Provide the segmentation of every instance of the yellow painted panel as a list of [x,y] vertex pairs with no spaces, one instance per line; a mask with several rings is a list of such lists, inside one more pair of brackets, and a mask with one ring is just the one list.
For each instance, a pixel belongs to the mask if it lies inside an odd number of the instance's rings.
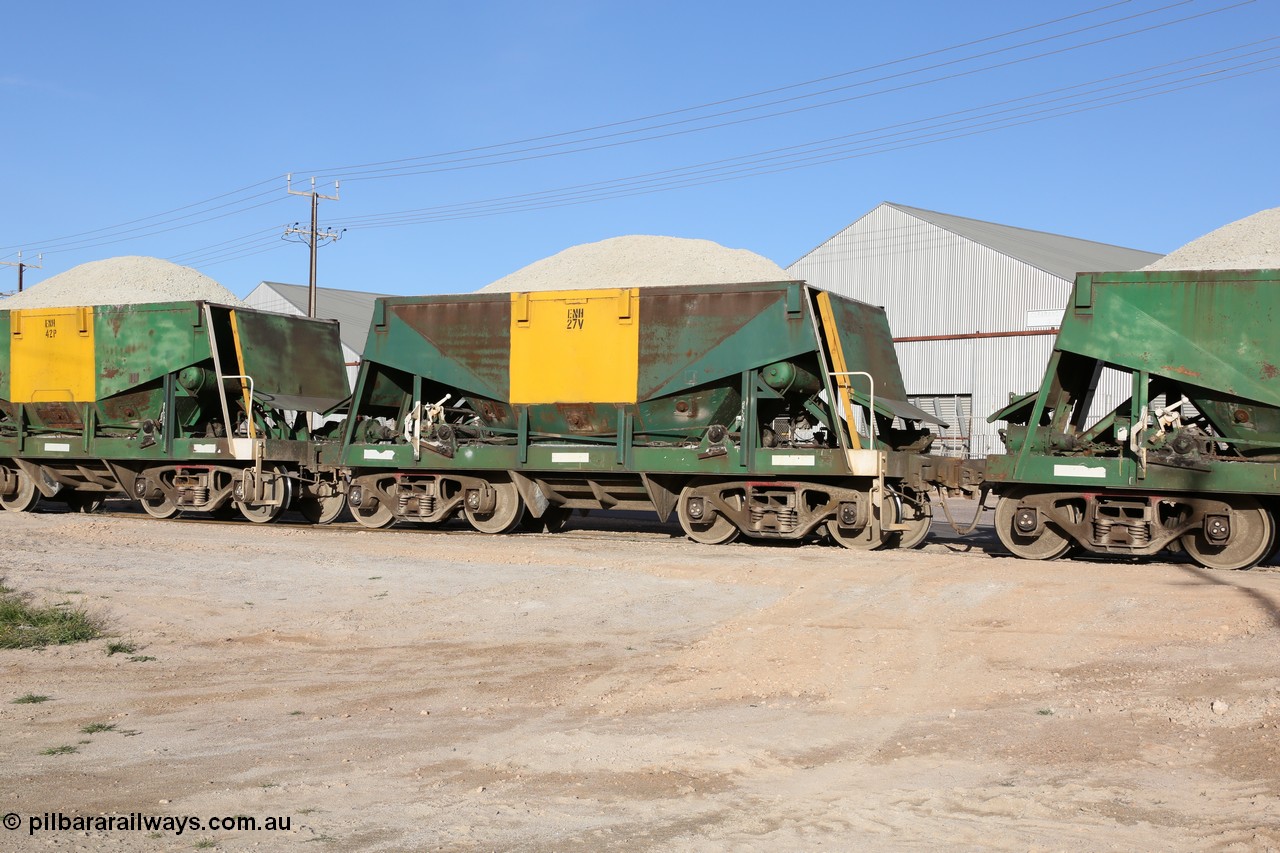
[[13,402],[89,402],[95,400],[96,384],[93,308],[89,307],[73,308],[23,309],[11,311],[10,391]]
[[601,289],[591,290],[514,293],[510,337],[510,402],[520,404],[594,402],[607,403],[636,403],[638,379],[639,293],[637,289]]
[[861,445],[851,401],[851,387],[850,377],[846,374],[849,369],[846,361],[836,325],[829,291],[818,291],[817,299],[824,335],[832,365],[839,403],[847,424],[852,449],[860,449]]
[[[254,440],[257,436],[252,407],[252,393],[249,380],[241,378],[243,402],[247,420],[249,438]],[[235,349],[237,369],[243,374],[245,371],[242,344],[238,326],[236,311],[232,310],[230,314],[233,337]]]

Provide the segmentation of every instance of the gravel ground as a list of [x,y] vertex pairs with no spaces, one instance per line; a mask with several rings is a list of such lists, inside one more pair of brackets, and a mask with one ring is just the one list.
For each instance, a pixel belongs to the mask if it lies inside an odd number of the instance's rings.
[[785,281],[791,278],[781,267],[766,258],[746,250],[728,248],[707,240],[641,235],[631,235],[575,246],[536,262],[481,288],[479,292],[499,292],[705,284]]
[[20,293],[0,301],[0,309],[41,308],[201,300],[230,305],[244,305],[242,301],[214,280],[193,269],[156,258],[140,256],[122,256],[83,264],[38,283]]
[[1280,208],[1271,208],[1219,228],[1187,244],[1144,268],[1150,270],[1235,269],[1280,269]]
[[[1067,560],[1037,564],[999,556],[988,527],[964,541],[935,523],[936,538],[922,550],[863,553],[822,546],[694,545],[665,525],[575,516],[564,534],[490,537],[459,531],[310,529],[57,514],[2,514],[0,520],[6,582],[49,603],[66,601],[100,613],[137,652],[107,655],[109,639],[40,651],[0,651],[0,812],[17,814],[21,829],[0,832],[0,850],[298,850],[302,841],[326,851],[555,851],[1070,850],[1259,851],[1280,849],[1280,676],[1274,662],[1280,631],[1280,572],[1206,572],[1186,563]],[[289,831],[54,832],[26,835],[27,820],[47,812],[79,817],[121,815],[289,817]],[[41,704],[13,704],[28,692],[51,697]]]

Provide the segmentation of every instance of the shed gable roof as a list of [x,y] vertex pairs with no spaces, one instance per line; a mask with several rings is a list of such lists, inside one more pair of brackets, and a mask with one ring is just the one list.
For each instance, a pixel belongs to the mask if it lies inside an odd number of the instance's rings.
[[957,216],[889,202],[884,202],[887,206],[1068,281],[1074,280],[1076,273],[1091,271],[1121,271],[1138,269],[1160,258],[1161,254]]
[[[345,345],[355,352],[361,353],[365,345],[376,299],[389,294],[326,288],[317,288],[317,315],[322,318],[338,320],[340,327],[340,338]],[[305,315],[308,309],[309,297],[308,286],[265,281],[258,286],[267,288],[278,294]]]

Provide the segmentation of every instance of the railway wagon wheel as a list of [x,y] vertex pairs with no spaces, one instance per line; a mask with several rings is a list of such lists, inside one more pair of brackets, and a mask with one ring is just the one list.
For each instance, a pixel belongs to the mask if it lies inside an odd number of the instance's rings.
[[163,495],[156,498],[145,498],[139,499],[140,504],[145,512],[154,518],[161,519],[168,519],[177,515],[180,511],[178,506]]
[[1231,570],[1251,569],[1266,559],[1271,552],[1276,537],[1275,522],[1270,512],[1251,497],[1235,499],[1228,515],[1231,536],[1226,544],[1216,544],[1210,541],[1203,528],[1184,534],[1180,541],[1187,553],[1200,565],[1210,569]]
[[479,490],[470,490],[463,503],[466,518],[473,528],[479,532],[491,534],[501,534],[510,532],[520,525],[525,513],[524,505],[515,483],[498,481],[487,483],[494,493],[493,508],[487,507]]
[[13,495],[6,497],[0,497],[0,504],[5,510],[13,512],[31,512],[39,505],[41,495],[34,482],[25,472],[16,469],[13,473],[17,480],[17,487]]
[[905,496],[901,503],[901,521],[908,526],[906,530],[894,531],[889,546],[907,549],[913,549],[922,543],[929,533],[932,520],[932,508],[928,495],[911,493],[908,500]]
[[330,494],[319,494],[311,493],[299,495],[295,502],[295,507],[310,524],[323,525],[331,523],[339,517],[346,506],[346,496],[335,491]]
[[179,514],[180,510],[176,503],[169,499],[164,493],[154,497],[142,497],[138,499],[141,506],[146,513],[154,518],[161,519],[169,519]]
[[851,550],[877,550],[889,545],[892,535],[881,530],[878,522],[871,522],[865,527],[856,531],[841,527],[834,519],[826,523],[824,527],[826,532],[836,544]]
[[[697,494],[698,490],[691,486],[687,486],[682,490],[677,503],[677,516],[682,529],[688,538],[701,544],[714,545],[727,544],[737,539],[741,532],[734,522],[716,510],[710,500]],[[690,501],[692,497],[702,497],[701,510],[695,507],[691,512]]]
[[167,481],[171,483],[162,469],[148,469],[147,471],[139,472],[134,485],[134,493],[142,509],[153,518],[162,519],[172,518],[181,512],[181,508],[157,485]]
[[283,491],[280,502],[275,504],[252,505],[247,502],[235,502],[236,507],[244,518],[252,522],[261,524],[273,521],[281,515],[290,507],[293,497],[293,480],[287,476],[284,471],[276,470],[276,487]]
[[997,503],[994,524],[997,535],[1002,545],[1018,558],[1033,560],[1054,560],[1066,554],[1072,547],[1072,540],[1053,529],[1047,524],[1041,524],[1039,532],[1028,534],[1021,531],[1017,525],[1017,508],[1024,495],[1019,492],[1000,497]]
[[395,524],[397,520],[385,489],[392,481],[388,478],[377,480],[371,478],[354,483],[351,490],[351,499],[347,502],[353,517],[358,524],[369,529],[380,529],[389,527]]
[[827,533],[836,544],[851,550],[877,550],[892,546],[896,534],[883,530],[879,517],[873,517],[864,527],[855,529],[847,528],[840,525],[838,519],[830,519],[824,526]]
[[[855,528],[845,527],[840,524],[839,514],[827,521],[824,527],[827,533],[836,544],[852,550],[878,550],[884,548],[897,546],[901,540],[899,532],[884,531],[883,522],[884,518],[897,518],[897,502],[892,495],[886,494],[878,506],[873,509],[865,526]],[[914,529],[903,533],[915,533]]]
[[363,505],[359,507],[351,506],[352,515],[361,526],[372,529],[386,528],[392,525],[396,520],[393,511],[381,501],[374,506]]

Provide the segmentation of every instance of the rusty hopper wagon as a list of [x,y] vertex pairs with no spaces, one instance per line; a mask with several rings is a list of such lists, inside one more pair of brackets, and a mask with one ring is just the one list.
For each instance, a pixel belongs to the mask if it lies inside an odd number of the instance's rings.
[[[1276,499],[1280,496],[1280,341],[1275,330],[1280,306],[1280,270],[1088,273],[1077,278],[1041,388],[990,417],[1006,421],[1006,455],[987,458],[986,480],[999,496],[995,522],[1000,541],[1018,557],[1052,559],[1074,548],[1093,553],[1130,556],[1182,550],[1202,566],[1223,569],[1248,569],[1268,557],[1274,544]],[[1107,369],[1119,371],[1130,398],[1100,416],[1090,404]]]
[[439,523],[462,513],[476,530],[501,533],[522,525],[556,531],[574,509],[649,510],[666,520],[673,511],[687,535],[700,543],[725,543],[739,536],[793,540],[823,534],[848,547],[912,546],[925,537],[932,516],[927,494],[934,483],[956,487],[957,461],[925,455],[934,435],[918,425],[933,418],[907,402],[884,311],[794,282],[389,298],[377,302],[344,440],[344,462],[351,472],[349,503],[358,522],[375,528],[401,521]]
[[15,511],[32,510],[41,499],[60,500],[85,511],[96,507],[107,494],[122,492],[138,500],[147,513],[164,519],[185,510],[240,514],[253,521],[271,521],[293,502],[312,521],[330,521],[344,506],[336,467],[321,457],[340,453],[337,440],[313,440],[308,414],[328,409],[349,396],[336,324],[194,301],[185,302],[0,311],[0,505]]

